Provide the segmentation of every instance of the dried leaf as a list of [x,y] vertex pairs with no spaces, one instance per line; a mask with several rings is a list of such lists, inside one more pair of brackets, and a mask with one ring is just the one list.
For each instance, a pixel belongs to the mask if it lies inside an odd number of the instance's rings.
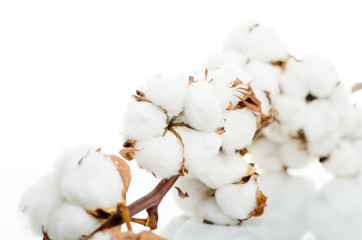
[[178,196],[183,199],[186,198],[190,197],[189,196],[187,192],[184,193],[179,187],[174,187],[176,188],[178,192]]
[[128,190],[130,184],[131,178],[131,173],[129,165],[122,159],[115,155],[110,155],[110,157],[113,162],[117,168],[117,170],[119,173],[121,177],[123,182],[124,188],[122,192],[123,199],[126,199],[126,194]]
[[280,60],[276,61],[270,61],[270,64],[276,67],[278,67],[282,69],[283,71],[285,70],[287,61],[283,60]]
[[222,134],[226,132],[224,128],[225,127],[222,127],[218,129],[217,128],[216,133],[221,135]]
[[237,79],[233,82],[232,81],[233,85],[232,83],[231,87],[235,87],[239,85],[242,85],[243,83],[239,78],[235,78]]
[[258,188],[256,196],[257,207],[250,213],[249,212],[249,216],[255,216],[253,217],[260,216],[264,213],[264,209],[266,205],[267,198]]

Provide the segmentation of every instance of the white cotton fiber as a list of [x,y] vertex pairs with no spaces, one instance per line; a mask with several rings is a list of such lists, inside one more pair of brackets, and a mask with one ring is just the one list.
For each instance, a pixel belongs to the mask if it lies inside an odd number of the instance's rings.
[[144,90],[147,99],[153,103],[163,108],[167,111],[170,118],[179,115],[183,110],[184,103],[187,91],[188,83],[189,78],[187,74],[181,73],[174,76],[166,77],[156,76],[148,81],[146,83]]
[[282,163],[287,167],[294,168],[298,168],[302,167],[306,165],[310,162],[311,158],[308,154],[306,150],[304,149],[305,147],[301,141],[299,140],[294,140],[292,139],[280,145],[280,155]]
[[307,55],[303,60],[303,64],[306,70],[306,74],[309,80],[310,93],[317,97],[321,98],[329,96],[335,88],[339,80],[338,74],[335,68],[332,63],[325,59],[315,55]]
[[336,129],[338,125],[339,120],[339,116],[336,111],[327,100],[321,99],[317,99],[307,104],[307,108],[304,119],[303,128],[305,134],[308,140],[315,140],[321,137],[329,131]]
[[274,121],[274,122],[268,125],[268,127],[264,128],[262,131],[263,134],[270,140],[274,142],[281,143],[285,142],[286,141],[290,139],[288,131],[285,126],[280,123],[281,122]]
[[232,153],[228,154],[221,154],[214,158],[210,159],[210,164],[208,169],[197,176],[201,181],[209,187],[215,189],[228,184],[241,180],[242,177],[246,176],[249,165],[238,153]]
[[257,164],[257,168],[260,168],[272,172],[279,172],[283,171],[283,165],[280,158],[280,154],[279,150],[280,148],[280,144],[274,142],[266,138],[262,138],[253,142],[249,149],[249,153],[250,153],[252,157],[252,161]]
[[72,202],[77,204],[89,210],[93,210],[97,208],[104,208],[116,206],[117,203],[122,200],[122,196],[123,184],[122,179],[113,162],[111,159],[100,152],[89,152],[82,160],[82,161],[71,170],[65,172],[60,181],[60,185],[61,191],[65,198]]
[[251,143],[257,129],[257,122],[256,118],[250,109],[245,108],[243,109],[239,109],[230,111],[226,111],[224,116],[225,120],[225,126],[224,124],[225,133],[222,134],[223,140],[223,149],[228,153],[232,153],[236,150],[240,150],[244,148]]
[[222,225],[235,225],[239,224],[239,221],[227,215],[221,210],[214,197],[207,199],[200,204],[197,210],[196,216],[203,219],[207,220],[215,224]]
[[279,76],[279,81],[280,89],[283,94],[290,95],[290,96],[304,100],[307,95],[308,95],[309,91],[309,78],[304,75],[306,75],[305,70],[303,66],[300,62],[293,58],[289,58],[286,63],[285,68],[285,69]]
[[261,61],[255,60],[254,60],[245,65],[245,71],[250,77],[252,82],[251,85],[254,91],[256,88],[257,90],[268,91],[270,95],[270,96],[273,100],[279,93],[278,78],[277,78],[280,73],[281,69],[273,67],[272,65]]
[[221,108],[216,98],[216,94],[213,88],[206,82],[195,82],[190,85],[188,89],[187,96],[185,103],[184,116],[186,120],[192,127],[202,131],[214,131],[222,126],[222,113]]
[[58,207],[64,202],[64,200],[60,193],[58,184],[59,178],[54,172],[41,178],[39,182],[27,189],[20,200],[19,209],[22,213],[28,217],[28,222],[33,232],[40,235],[41,234],[42,226],[46,227],[49,221],[50,214]]
[[[214,88],[216,95],[218,101],[222,109],[227,109],[231,101],[234,107],[240,100],[234,95],[241,95],[236,91],[235,87],[231,87],[234,81],[238,79],[244,83],[242,84],[246,84],[250,82],[250,76],[246,74],[244,70],[239,66],[231,62],[228,62],[220,66],[220,68],[210,73],[210,80],[213,79],[210,83]],[[247,85],[241,85],[245,87]]]
[[245,38],[253,28],[254,28],[259,24],[254,20],[250,20],[246,22],[241,24],[232,30],[232,31],[227,37],[224,44],[224,50],[227,51],[242,51],[242,45]]
[[277,33],[271,29],[267,27],[263,26],[259,26],[252,29],[245,37],[241,46],[242,51],[253,60],[256,59],[267,62],[272,61],[285,60],[288,56],[288,50],[286,46],[280,39]]
[[159,178],[167,178],[178,174],[179,169],[180,169],[183,157],[183,152],[182,147],[180,143],[177,139],[174,134],[168,131],[165,136],[161,137],[157,137],[152,139],[141,141],[136,142],[135,148],[140,150],[135,152],[135,159],[140,167],[152,172]]
[[361,164],[361,157],[354,147],[352,142],[345,140],[341,140],[338,144],[336,148],[334,148],[327,160],[323,162],[323,166],[329,171],[333,173],[338,176],[347,177],[354,176],[360,172]]
[[338,131],[330,131],[323,135],[319,138],[315,140],[309,140],[307,143],[307,147],[308,153],[313,155],[316,156],[320,156],[324,157],[329,155],[333,149],[334,149],[341,139],[339,134]]
[[304,122],[304,118],[306,114],[307,105],[305,101],[297,98],[291,97],[287,95],[280,95],[276,98],[275,105],[275,109],[277,109],[277,111],[276,118],[280,121],[282,125],[284,125],[288,132],[294,134],[298,132],[302,127]]
[[150,103],[146,102],[133,102],[135,101],[129,103],[125,112],[123,125],[122,130],[122,136],[125,140],[130,139],[139,140],[143,140],[162,135],[165,127],[167,127],[166,120],[166,115],[161,109],[154,105]]
[[54,240],[76,240],[80,239],[82,235],[87,235],[93,232],[101,223],[95,218],[87,213],[84,209],[79,206],[67,203],[53,212],[50,218],[48,227],[47,232],[50,238]]
[[201,203],[212,196],[211,195],[215,192],[209,188],[204,184],[198,180],[189,178],[182,177],[177,180],[177,181],[174,186],[178,188],[185,194],[187,193],[188,197],[182,198],[178,195],[178,190],[175,188],[173,192],[174,192],[175,199],[178,206],[187,213],[191,215],[195,214],[200,203]]
[[180,135],[182,139],[184,145],[185,165],[186,169],[189,171],[189,175],[197,175],[201,172],[206,171],[204,170],[210,166],[210,159],[218,155],[222,142],[222,136],[214,132],[203,132],[183,127],[174,128]]
[[232,62],[237,65],[239,66],[243,66],[247,61],[247,57],[241,53],[236,51],[231,51],[229,52],[223,52],[218,54],[214,54],[207,57],[204,61],[202,65],[202,69],[208,69],[208,71],[212,71],[216,69],[221,67],[224,64],[228,62]]
[[251,180],[244,184],[229,184],[222,187],[216,190],[215,194],[215,198],[218,205],[224,213],[233,218],[240,219],[244,219],[248,217],[249,213],[253,211],[256,207],[256,198],[257,184],[255,180]]

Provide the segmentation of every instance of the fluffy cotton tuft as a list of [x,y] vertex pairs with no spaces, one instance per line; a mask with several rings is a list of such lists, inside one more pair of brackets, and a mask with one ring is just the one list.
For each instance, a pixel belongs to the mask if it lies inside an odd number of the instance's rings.
[[76,240],[80,239],[84,235],[88,235],[94,231],[101,223],[95,218],[87,213],[84,209],[79,206],[73,204],[67,203],[62,206],[52,213],[48,225],[47,232],[50,238],[56,240]]
[[154,105],[148,102],[130,102],[127,107],[126,112],[124,118],[122,134],[124,140],[131,139],[144,140],[152,138],[157,136],[161,136],[164,130],[167,126],[166,121],[166,115],[161,109]]
[[245,219],[248,217],[249,213],[253,211],[256,207],[256,198],[257,186],[256,181],[252,180],[244,184],[229,184],[222,187],[216,190],[215,194],[215,198],[218,205],[222,210],[225,213],[233,218],[238,219]]
[[20,201],[19,208],[23,214],[28,216],[28,221],[33,232],[40,235],[42,232],[42,226],[47,226],[51,213],[58,207],[63,204],[64,200],[60,193],[58,183],[60,178],[54,173],[42,177],[37,184],[33,186],[26,190],[22,197]]
[[185,117],[190,125],[195,128],[202,131],[214,131],[222,126],[222,113],[221,108],[216,99],[216,94],[214,90],[208,83],[204,82],[195,82],[190,85],[188,89],[184,112]]
[[208,56],[204,61],[202,69],[208,69],[208,71],[212,70],[216,70],[216,69],[221,67],[224,64],[228,62],[232,62],[239,66],[243,66],[247,61],[247,57],[241,53],[236,51],[231,51],[229,52],[223,52],[221,53]]
[[151,79],[146,83],[144,91],[146,98],[155,104],[161,106],[167,111],[170,118],[178,115],[182,112],[187,91],[188,83],[188,76],[183,73],[178,75],[169,77],[162,77],[158,75]]
[[305,150],[305,147],[301,141],[297,140],[290,140],[290,141],[283,143],[280,147],[280,154],[281,160],[285,166],[292,168],[300,168],[306,165],[310,162],[311,158]]
[[62,193],[66,199],[83,207],[89,210],[93,210],[97,208],[105,208],[114,206],[123,199],[122,197],[123,183],[122,179],[116,167],[111,159],[100,152],[89,152],[74,168],[66,172],[60,181],[60,187]]
[[180,143],[174,134],[168,131],[165,136],[153,138],[148,140],[140,141],[136,141],[135,147],[138,151],[135,152],[135,158],[140,167],[150,171],[160,178],[167,178],[178,174],[178,170],[180,169],[183,157],[183,151]]
[[225,126],[224,124],[225,133],[222,134],[223,138],[223,148],[226,152],[231,153],[236,150],[240,150],[242,149],[251,143],[257,129],[257,121],[254,115],[251,110],[245,108],[241,109],[230,111],[225,112]]
[[240,222],[238,220],[231,217],[227,215],[221,210],[219,206],[216,202],[215,198],[209,198],[200,204],[197,210],[197,216],[201,217],[201,218],[211,222],[215,224],[222,225],[236,225]]

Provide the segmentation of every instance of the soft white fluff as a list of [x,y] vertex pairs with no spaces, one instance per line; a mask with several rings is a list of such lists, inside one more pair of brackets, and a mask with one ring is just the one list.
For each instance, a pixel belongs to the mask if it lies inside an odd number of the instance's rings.
[[105,208],[115,206],[118,202],[122,200],[122,196],[123,184],[122,179],[113,162],[111,159],[100,152],[89,152],[82,160],[82,161],[71,170],[67,171],[62,177],[60,181],[60,185],[61,191],[65,198],[72,202],[77,204],[89,210],[93,210],[97,208]]
[[212,70],[211,71],[221,67],[224,63],[231,62],[232,62],[239,66],[243,66],[247,61],[247,57],[243,54],[239,52],[235,51],[231,51],[229,52],[223,52],[218,54],[214,54],[207,57],[204,61],[202,65],[202,69],[208,69],[208,71]]
[[229,184],[222,187],[216,190],[215,194],[215,198],[218,205],[224,213],[233,218],[240,219],[244,219],[248,217],[249,213],[253,211],[256,207],[256,198],[257,184],[255,180],[251,180],[244,184]]
[[261,61],[255,60],[254,60],[245,65],[245,72],[250,76],[252,83],[251,85],[254,91],[256,88],[257,90],[268,91],[270,95],[271,99],[274,99],[279,92],[278,80],[278,76],[281,70],[280,68],[273,67],[272,65]]
[[284,125],[280,124],[280,122],[273,121],[275,122],[272,123],[262,130],[263,134],[270,140],[274,142],[281,143],[285,142],[285,141],[289,140],[290,137],[288,131]]
[[111,235],[109,233],[105,232],[97,232],[92,238],[92,240],[112,240],[111,237]]
[[284,94],[297,98],[304,100],[307,95],[308,95],[309,91],[309,78],[304,75],[306,75],[305,70],[300,62],[293,58],[289,58],[286,63],[285,68],[285,69],[279,76],[279,81],[280,89],[283,93]]
[[250,109],[245,108],[243,109],[239,109],[230,111],[226,111],[224,116],[225,122],[224,128],[226,132],[222,134],[223,140],[223,148],[227,153],[231,153],[236,150],[240,150],[242,149],[251,143],[256,131],[257,127],[257,123],[256,118]]
[[20,201],[19,208],[23,214],[28,216],[28,222],[33,232],[40,235],[41,233],[42,226],[46,227],[49,221],[50,214],[58,207],[64,202],[63,198],[60,193],[58,184],[59,180],[58,176],[54,172],[41,178],[38,183],[32,186],[26,190],[22,197]]
[[274,100],[275,99],[271,99],[271,95],[269,93],[269,98],[265,91],[255,90],[254,91],[255,95],[257,99],[261,102],[262,113],[264,113],[267,117],[270,113],[271,107],[272,107],[272,103]]
[[338,131],[330,131],[319,138],[315,140],[309,140],[307,143],[307,149],[309,153],[315,156],[328,156],[331,152],[337,145],[341,139]]
[[245,161],[239,154],[234,153],[232,154],[221,154],[214,158],[210,159],[210,164],[208,168],[203,172],[198,175],[198,178],[205,184],[209,187],[215,189],[220,187],[240,180],[242,177],[246,176],[247,170],[249,166]]
[[190,125],[195,128],[202,131],[214,131],[222,126],[222,113],[221,108],[216,98],[216,94],[213,88],[206,82],[195,82],[190,85],[188,89],[184,112],[185,118]]
[[254,27],[258,24],[255,20],[250,20],[243,23],[233,29],[233,31],[229,34],[225,40],[224,45],[224,50],[227,51],[242,51],[242,46],[245,38]]
[[274,172],[278,172],[282,171],[284,166],[283,165],[280,159],[280,151],[279,153],[280,144],[273,142],[266,138],[262,138],[253,142],[249,149],[249,153],[250,153],[252,157],[252,161],[257,164],[257,167],[269,171]]
[[277,112],[276,118],[287,128],[289,133],[293,133],[294,134],[298,132],[302,127],[304,122],[304,120],[306,113],[307,105],[305,101],[297,98],[291,97],[287,95],[279,95],[276,100],[275,105],[275,109],[277,109],[278,113]]
[[218,155],[222,142],[222,135],[212,132],[203,132],[183,127],[179,127],[175,129],[180,135],[184,144],[185,164],[186,169],[189,171],[189,175],[198,175],[209,167],[211,162],[210,159]]
[[207,199],[200,204],[198,208],[196,213],[197,217],[213,222],[214,224],[223,225],[237,225],[239,222],[235,219],[227,215],[221,210],[214,197]]
[[354,147],[351,141],[343,140],[338,143],[337,148],[334,148],[331,154],[327,160],[323,162],[324,167],[329,171],[339,176],[345,177],[349,177],[355,175],[360,172],[361,164],[361,157]]
[[101,223],[95,218],[87,213],[84,209],[79,206],[70,203],[66,203],[51,214],[47,230],[47,232],[50,238],[56,240],[76,240],[80,239],[82,235],[87,235],[94,231]]
[[244,53],[252,59],[256,59],[268,62],[271,61],[285,60],[288,56],[288,50],[286,46],[280,39],[277,33],[273,30],[267,27],[263,26],[258,26],[251,29],[244,39],[241,48]]
[[169,117],[177,116],[183,109],[185,99],[187,91],[188,83],[188,77],[185,73],[181,73],[174,76],[166,77],[162,77],[158,75],[146,82],[144,91],[147,99],[148,99],[155,104],[160,106],[164,108],[168,113]]
[[292,168],[299,168],[306,165],[310,162],[311,158],[305,149],[305,147],[301,141],[297,140],[292,140],[292,139],[280,145],[280,155],[282,163],[286,166]]
[[336,129],[338,125],[339,120],[339,116],[331,105],[327,100],[321,99],[317,99],[307,104],[307,108],[304,120],[303,127],[304,132],[308,140],[315,140],[319,138],[325,134],[329,131]]
[[309,85],[310,91],[314,96],[322,98],[328,96],[332,93],[336,86],[339,80],[338,74],[335,68],[331,62],[319,56],[313,55],[309,55],[303,58],[302,63],[305,67],[307,78],[309,78]]
[[189,197],[183,198],[179,197],[178,192],[175,187],[174,195],[177,205],[188,214],[193,215],[196,213],[197,209],[202,202],[209,198],[210,198],[214,191],[198,180],[189,178],[182,177],[180,178],[179,178],[175,184],[176,185],[174,186],[179,188],[182,192],[186,194],[187,193]]
[[135,159],[141,168],[143,168],[155,174],[159,178],[167,178],[178,174],[178,170],[180,169],[183,157],[183,151],[180,143],[174,134],[168,131],[165,136],[153,138],[148,140],[141,141],[137,141],[134,147],[140,151],[135,151]]
[[160,136],[163,132],[165,127],[167,126],[166,121],[166,115],[161,109],[154,105],[150,103],[146,102],[137,102],[133,101],[129,103],[125,112],[122,130],[122,136],[125,140],[129,139],[142,140],[149,139],[153,137]]
[[234,87],[230,87],[237,78],[245,84],[250,83],[250,76],[239,66],[232,62],[227,62],[214,71],[210,73],[209,79],[211,85],[214,87],[217,99],[222,109],[227,109],[231,101],[234,107],[239,100],[235,95],[241,95],[237,92],[236,92]]

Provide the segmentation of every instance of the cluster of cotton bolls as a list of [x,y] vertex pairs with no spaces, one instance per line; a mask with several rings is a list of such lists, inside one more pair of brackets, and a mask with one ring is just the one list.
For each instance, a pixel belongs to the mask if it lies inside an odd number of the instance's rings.
[[190,76],[183,74],[170,77],[156,76],[148,81],[142,91],[138,90],[133,101],[129,103],[125,115],[122,134],[125,141],[121,154],[127,160],[135,159],[140,167],[149,171],[159,178],[168,178],[175,175],[183,176],[176,184],[180,192],[180,201],[182,206],[191,211],[204,220],[218,224],[238,224],[240,220],[260,214],[263,205],[265,201],[257,185],[255,168],[244,160],[243,156],[246,152],[246,148],[252,141],[257,130],[269,117],[261,112],[260,103],[250,84],[250,76],[240,67],[233,63],[224,63],[217,69],[210,70],[204,69]]
[[33,232],[37,234],[46,234],[50,239],[57,240],[73,240],[80,239],[82,235],[86,235],[91,233],[103,223],[87,212],[101,208],[107,208],[114,207],[121,201],[125,200],[126,193],[130,179],[130,172],[127,164],[118,157],[106,155],[99,151],[90,151],[82,158],[78,150],[60,158],[55,167],[54,171],[40,179],[38,183],[28,189],[24,194],[20,202],[20,209],[28,218],[29,223]]
[[275,121],[262,130],[249,149],[254,162],[263,169],[271,171],[281,171],[287,168],[299,168],[308,164],[312,159],[319,158],[322,163],[327,170],[339,176],[352,176],[357,174],[362,170],[361,157],[362,126],[358,123],[362,120],[362,108],[350,104],[350,91],[340,80],[337,72],[330,62],[318,56],[310,55],[298,60],[289,54],[285,45],[274,31],[252,21],[244,24],[233,31],[227,39],[222,53],[210,56],[203,65],[209,69],[216,69],[226,62],[232,62],[240,66],[250,76],[251,84],[257,97],[261,102],[263,114],[275,113]]

